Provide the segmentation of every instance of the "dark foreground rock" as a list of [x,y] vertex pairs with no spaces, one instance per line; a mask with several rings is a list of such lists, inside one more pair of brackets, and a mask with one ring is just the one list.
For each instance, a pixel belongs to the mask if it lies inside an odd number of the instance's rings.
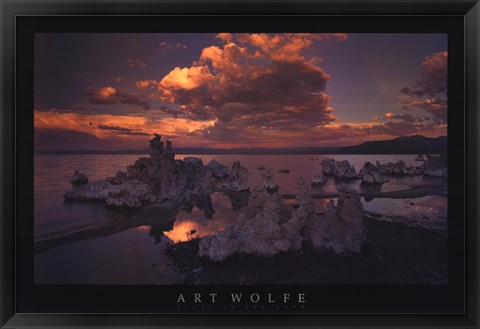
[[430,230],[391,222],[379,221],[366,216],[362,220],[366,230],[366,239],[360,254],[347,254],[339,255],[332,252],[320,252],[310,247],[305,243],[301,251],[289,251],[267,258],[244,254],[231,256],[223,262],[214,262],[207,259],[198,257],[200,238],[167,247],[166,254],[172,259],[172,263],[184,276],[184,284],[231,284],[235,285],[252,284],[334,284],[345,285],[376,284],[395,285],[410,284],[443,285],[448,283],[446,253],[447,255],[447,238],[445,234]]
[[102,202],[109,206],[132,208],[137,208],[147,204],[159,203],[168,200],[173,200],[177,202],[191,203],[197,197],[210,196],[214,191],[231,192],[249,191],[248,170],[237,161],[233,163],[231,169],[213,160],[205,166],[200,158],[187,157],[183,160],[176,160],[174,151],[171,142],[167,140],[165,146],[160,135],[156,135],[150,142],[150,157],[141,157],[133,164],[127,167],[127,172],[120,171],[113,177],[108,177],[104,180],[92,182],[78,188],[73,189],[65,193],[64,197],[66,201],[95,201]]

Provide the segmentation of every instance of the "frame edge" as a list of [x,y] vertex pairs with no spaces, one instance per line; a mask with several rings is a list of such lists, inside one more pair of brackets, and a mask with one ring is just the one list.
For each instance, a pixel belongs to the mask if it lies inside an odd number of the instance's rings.
[[0,47],[0,98],[1,102],[0,115],[1,132],[0,137],[0,180],[2,184],[0,191],[0,211],[1,215],[0,228],[1,239],[0,248],[0,282],[1,286],[0,303],[0,327],[15,315],[15,295],[14,236],[15,232],[14,225],[14,201],[15,139],[14,101],[15,75],[14,63],[15,59],[15,17],[13,8],[8,2],[0,0],[0,33],[2,40]]
[[[2,186],[0,193],[0,198],[4,201],[0,205],[2,217],[0,224],[1,241],[0,246],[0,280],[1,284],[0,305],[0,328],[10,328],[27,325],[23,320],[31,317],[24,315],[15,315],[15,293],[14,284],[15,280],[14,263],[14,221],[8,219],[14,216],[15,190],[15,118],[14,113],[15,103],[12,97],[15,85],[15,68],[11,65],[15,60],[15,3],[0,0],[0,16],[2,20],[0,27],[0,34],[3,40],[0,46],[0,97],[1,101],[0,122],[2,131],[0,135],[0,179]],[[471,248],[472,252],[466,254],[468,268],[467,287],[472,293],[467,295],[467,306],[468,324],[464,323],[461,327],[478,328],[478,301],[480,293],[478,282],[479,265],[478,240],[480,233],[479,226],[475,220],[479,215],[479,209],[476,203],[479,198],[480,160],[479,141],[480,118],[478,111],[480,104],[479,88],[480,48],[479,44],[480,34],[480,3],[469,1],[458,1],[458,5],[472,7],[465,16],[466,63],[470,69],[465,72],[466,86],[465,108],[470,110],[466,113],[466,126],[469,137],[466,142],[466,166],[468,174],[472,179],[466,180],[469,206],[467,215],[470,220],[467,224],[467,242]],[[98,317],[95,326],[111,326]],[[34,3],[45,3],[45,1],[30,1]],[[44,325],[53,325],[48,320]],[[123,326],[121,322],[116,325]]]
[[468,197],[466,201],[468,211],[467,215],[466,236],[466,244],[471,249],[466,251],[466,264],[467,284],[466,291],[469,292],[466,297],[466,313],[469,319],[477,329],[479,325],[478,319],[480,311],[478,302],[480,297],[480,291],[478,283],[479,267],[480,266],[478,237],[480,237],[480,227],[477,222],[480,217],[478,202],[479,198],[480,174],[480,135],[479,131],[480,125],[480,96],[479,94],[480,86],[480,4],[478,1],[469,11],[465,17],[465,57],[467,70],[465,70],[465,80],[466,84],[465,93],[466,121],[468,137],[466,140],[466,165],[467,173],[471,178],[466,181],[467,193]]

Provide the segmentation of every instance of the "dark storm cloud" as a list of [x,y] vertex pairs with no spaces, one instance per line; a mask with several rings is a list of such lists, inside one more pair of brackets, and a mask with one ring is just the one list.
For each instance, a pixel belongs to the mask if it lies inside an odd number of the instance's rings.
[[173,109],[169,107],[163,106],[162,106],[158,108],[165,113],[170,115],[174,117],[174,118],[178,118],[178,116],[182,113],[181,111],[177,109]]
[[401,92],[407,95],[414,97],[427,96],[431,97],[442,93],[446,93],[447,89],[448,59],[448,52],[443,52],[439,53],[436,53],[430,56],[426,56],[422,65],[423,70],[421,78],[413,87],[406,87],[402,88]]
[[95,128],[102,130],[106,130],[119,135],[144,136],[150,136],[150,134],[141,131],[130,129],[125,127],[117,126],[105,125],[101,124],[103,125],[99,125]]
[[128,59],[127,61],[127,65],[129,68],[133,68],[137,67],[142,68],[146,68],[147,66],[143,61],[136,59]]
[[118,131],[128,132],[132,131],[131,129],[123,127],[117,126],[103,125],[99,125],[95,128],[103,130]]
[[381,134],[385,134],[393,136],[405,136],[435,130],[438,125],[434,124],[423,124],[415,123],[408,121],[404,121],[398,122],[394,121],[390,121],[380,125],[375,125],[371,127],[364,128],[360,129],[365,132],[369,135]]
[[185,114],[188,118],[194,120],[199,121],[203,121],[213,119],[215,118],[213,114],[209,111],[207,107],[199,106],[185,106],[181,107],[181,113]]
[[410,104],[411,107],[419,108],[424,110],[428,112],[445,123],[448,121],[448,103],[446,98],[431,98],[428,99],[413,100]]
[[410,114],[405,114],[401,115],[394,115],[393,118],[396,119],[400,119],[408,122],[412,122],[412,123],[417,121],[421,118],[417,118]]
[[118,135],[133,136],[147,136],[145,137],[151,136],[151,134],[139,131],[121,131],[117,133]]
[[34,104],[34,111],[43,112],[47,112],[64,113],[69,113],[73,111],[70,109],[64,109],[50,108],[46,108],[41,106],[37,104]]
[[163,54],[169,53],[179,49],[186,49],[187,47],[187,46],[181,43],[174,43],[174,44],[166,42],[161,42],[159,45],[160,52]]
[[140,96],[132,94],[122,91],[110,86],[98,88],[88,87],[83,93],[88,97],[87,102],[91,104],[109,105],[118,104],[125,104],[136,105],[141,107],[146,110],[150,110],[151,106],[149,102],[142,100]]
[[428,112],[446,123],[447,121],[447,108],[448,66],[448,52],[439,52],[425,58],[422,64],[422,75],[420,80],[416,82],[414,86],[409,86],[403,87],[400,91],[402,94],[410,99],[401,102],[404,110],[412,107],[422,109]]
[[146,110],[150,110],[151,106],[149,102],[141,100],[139,96],[127,93],[128,92],[119,91],[118,94],[118,98],[122,104],[129,104],[141,106],[142,108]]

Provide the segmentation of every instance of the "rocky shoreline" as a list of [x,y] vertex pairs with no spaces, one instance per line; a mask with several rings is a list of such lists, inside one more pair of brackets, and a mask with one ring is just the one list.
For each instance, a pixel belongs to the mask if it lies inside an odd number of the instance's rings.
[[[205,165],[200,158],[189,157],[177,161],[170,141],[162,142],[159,134],[150,141],[150,158],[141,157],[124,172],[119,171],[115,176],[98,181],[90,182],[85,174],[76,172],[72,180],[73,189],[64,194],[65,201],[91,201],[102,202],[111,208],[141,211],[150,207],[169,205],[177,209],[190,209],[194,206],[204,209],[205,217],[212,219],[214,211],[211,202],[212,193],[221,192],[229,196],[233,209],[239,210],[248,203],[250,197],[254,201],[256,210],[254,214],[240,213],[235,222],[212,235],[208,235],[187,243],[189,252],[195,251],[193,262],[208,262],[229,263],[231,259],[247,258],[272,259],[306,254],[325,255],[317,257],[355,255],[361,259],[368,256],[364,254],[372,245],[368,238],[369,230],[366,226],[389,229],[383,225],[398,225],[393,223],[373,223],[375,216],[365,214],[361,200],[363,196],[367,202],[375,198],[411,198],[430,195],[448,196],[446,186],[417,185],[405,190],[381,192],[375,191],[359,193],[345,184],[340,184],[336,193],[310,193],[310,186],[325,185],[327,175],[339,181],[361,179],[363,184],[383,185],[391,176],[421,175],[447,178],[446,153],[435,157],[426,155],[421,166],[406,166],[403,161],[385,164],[366,162],[359,172],[345,160],[323,159],[319,171],[313,173],[310,185],[301,177],[297,181],[296,194],[280,194],[278,185],[274,182],[272,170],[263,166],[259,168],[263,182],[253,187],[249,184],[249,171],[236,160],[230,168],[214,160]],[[36,242],[34,250],[40,252],[56,245],[85,238],[103,235],[137,225],[135,221],[107,224]],[[335,203],[332,199],[321,212],[316,212],[311,201],[316,198],[339,198]],[[182,254],[180,242],[167,250],[174,259],[173,250]],[[281,199],[295,199],[294,206],[283,203]]]
[[[172,201],[180,203],[192,203],[197,198],[203,198],[217,191],[230,193],[250,191],[249,171],[236,160],[230,168],[213,159],[205,166],[200,158],[187,157],[183,160],[176,160],[171,141],[162,142],[160,135],[156,134],[150,142],[150,157],[141,157],[133,164],[127,167],[126,172],[118,171],[116,175],[90,183],[86,174],[75,171],[71,181],[73,189],[64,193],[64,201],[88,201],[101,202],[111,207],[138,208],[146,205]],[[387,182],[390,177],[421,175],[447,179],[447,155],[444,151],[440,156],[425,155],[417,158],[424,163],[420,166],[408,166],[401,160],[394,163],[379,164],[367,161],[359,172],[346,160],[323,159],[318,170],[312,173],[311,182],[312,187],[326,185],[328,175],[339,181],[362,179],[362,184],[373,185],[381,185]],[[379,198],[416,197],[426,195],[446,195],[446,190],[437,191],[434,186],[415,186],[408,190],[389,192],[372,192],[360,194],[367,198]],[[265,188],[270,192],[278,190],[279,186],[273,182],[272,170],[261,165],[259,169],[263,178]],[[338,193],[319,193],[311,195],[315,198],[325,198],[338,197]],[[280,169],[279,173],[288,173],[290,169]],[[293,198],[291,194],[283,194],[282,198]]]
[[322,160],[319,170],[313,173],[311,181],[311,185],[316,186],[320,186],[326,184],[328,176],[334,177],[335,180],[353,180],[362,179],[362,184],[373,185],[381,185],[389,181],[389,177],[408,176],[422,175],[426,176],[442,178],[447,178],[448,174],[447,167],[447,154],[445,150],[439,156],[425,155],[420,155],[414,160],[424,162],[419,166],[407,166],[404,161],[400,160],[394,163],[390,162],[385,164],[381,164],[377,160],[374,165],[372,162],[368,161],[364,163],[363,167],[359,172],[346,160],[339,161],[334,159],[327,158]]
[[179,203],[194,203],[196,198],[203,198],[211,195],[214,191],[231,192],[249,191],[248,170],[237,161],[230,168],[213,160],[205,166],[200,158],[187,157],[183,160],[176,160],[174,151],[171,142],[167,140],[165,146],[160,135],[156,134],[150,142],[150,157],[141,157],[133,164],[127,167],[127,172],[118,171],[115,176],[93,182],[88,182],[88,177],[83,173],[76,171],[72,180],[73,189],[64,193],[64,201],[89,201],[102,202],[111,207],[139,208],[146,205],[160,203],[172,200]]

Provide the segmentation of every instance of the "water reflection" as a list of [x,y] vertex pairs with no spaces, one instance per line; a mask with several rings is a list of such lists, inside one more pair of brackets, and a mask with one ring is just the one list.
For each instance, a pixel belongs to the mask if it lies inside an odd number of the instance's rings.
[[374,199],[368,202],[363,202],[364,208],[367,211],[386,216],[386,220],[400,221],[409,224],[423,226],[429,228],[446,229],[448,218],[448,200],[446,197],[438,196],[425,196],[427,197],[404,199]]
[[[103,204],[63,203],[63,193],[71,188],[69,181],[73,171],[77,169],[87,174],[90,181],[102,179],[113,174],[119,170],[123,170],[137,159],[139,155],[35,155],[34,180],[34,234],[36,238],[54,235],[70,230],[74,230],[101,223],[107,223],[117,218],[126,217],[121,214],[113,214],[107,210]],[[280,187],[280,194],[294,193],[296,180],[301,176],[309,181],[313,172],[319,169],[319,165],[324,158],[334,158],[338,160],[348,160],[358,171],[366,161],[379,160],[380,163],[394,162],[401,159],[408,165],[419,165],[414,160],[416,155],[310,155],[177,155],[176,158],[182,159],[187,156],[195,156],[202,159],[205,164],[214,158],[229,167],[235,160],[240,160],[242,164],[248,168],[251,174],[250,178],[252,186],[261,183],[259,164],[272,169],[275,175],[274,180]],[[442,185],[447,184],[445,180],[419,176],[389,178],[389,182],[377,187],[360,184],[360,180],[347,181],[341,182],[329,177],[325,186],[318,186],[312,187],[312,193],[335,193],[339,184],[346,183],[360,192],[379,191],[390,191],[408,188],[412,185]],[[248,194],[233,194],[228,196],[234,212],[248,205]],[[190,206],[197,206],[204,209],[206,217],[211,218],[215,215],[207,202],[203,201]],[[280,168],[287,168],[291,171],[287,174],[276,173]]]
[[[166,244],[214,234],[235,222],[240,212],[247,212],[249,217],[256,211],[248,192],[223,194],[215,193],[210,197],[196,199],[191,204],[169,209],[147,208],[142,211],[108,209],[101,203],[63,202],[62,193],[71,188],[69,178],[76,168],[88,174],[90,180],[103,179],[137,160],[138,155],[96,155],[92,156],[35,156],[34,232],[36,241],[60,236],[41,245],[35,257],[35,282],[41,284],[49,283],[98,284],[168,284],[177,282],[178,276],[168,263],[163,253]],[[326,157],[333,157],[339,160],[347,159],[359,169],[365,161],[379,158],[380,162],[391,162],[403,159],[408,165],[413,164],[414,156],[316,156],[306,155],[285,156],[281,155],[263,156],[241,156],[240,161],[250,170],[252,186],[261,182],[258,166],[263,165],[274,170],[276,183],[280,184],[280,193],[294,193],[296,180],[302,175],[308,181],[312,172],[318,169],[318,164]],[[374,199],[369,202],[362,199],[365,209],[391,216],[400,216],[434,224],[446,223],[447,209],[447,197],[426,197],[414,199]],[[359,180],[341,182],[329,177],[326,185],[311,188],[311,193],[336,193],[339,184],[346,183],[361,192],[379,192],[405,189],[417,184],[444,185],[446,180],[417,176],[393,178],[382,186],[361,185]],[[205,164],[214,157],[220,162],[230,166],[240,156],[234,155],[199,155]],[[313,199],[316,212],[321,212],[331,199]],[[277,169],[288,168],[289,174],[278,174]],[[296,199],[285,199],[284,203],[293,205]]]
[[149,206],[140,211],[137,209],[107,209],[108,217],[99,223],[79,229],[70,230],[51,236],[37,238],[34,242],[34,253],[40,253],[52,248],[76,241],[108,236],[134,228],[143,227],[150,226],[150,234],[156,238],[156,242],[161,237],[164,231],[171,230],[179,209],[172,207]]
[[[164,233],[172,242],[176,243],[180,242],[187,241],[195,237],[201,237],[207,235],[212,235],[216,233],[218,229],[218,227],[212,229],[209,225],[204,226],[196,221],[190,220],[183,220],[175,222],[173,230]],[[223,225],[219,227],[223,229]]]
[[214,214],[212,217],[206,215],[205,210],[197,206],[188,208],[188,211],[180,211],[177,216],[172,230],[163,233],[174,243],[188,240],[194,237],[202,237],[208,235],[215,235],[217,232],[234,223],[241,210],[251,214],[255,209],[248,202],[250,193],[243,193],[233,193],[229,194],[219,193],[212,194],[211,203],[215,209],[212,209]]

